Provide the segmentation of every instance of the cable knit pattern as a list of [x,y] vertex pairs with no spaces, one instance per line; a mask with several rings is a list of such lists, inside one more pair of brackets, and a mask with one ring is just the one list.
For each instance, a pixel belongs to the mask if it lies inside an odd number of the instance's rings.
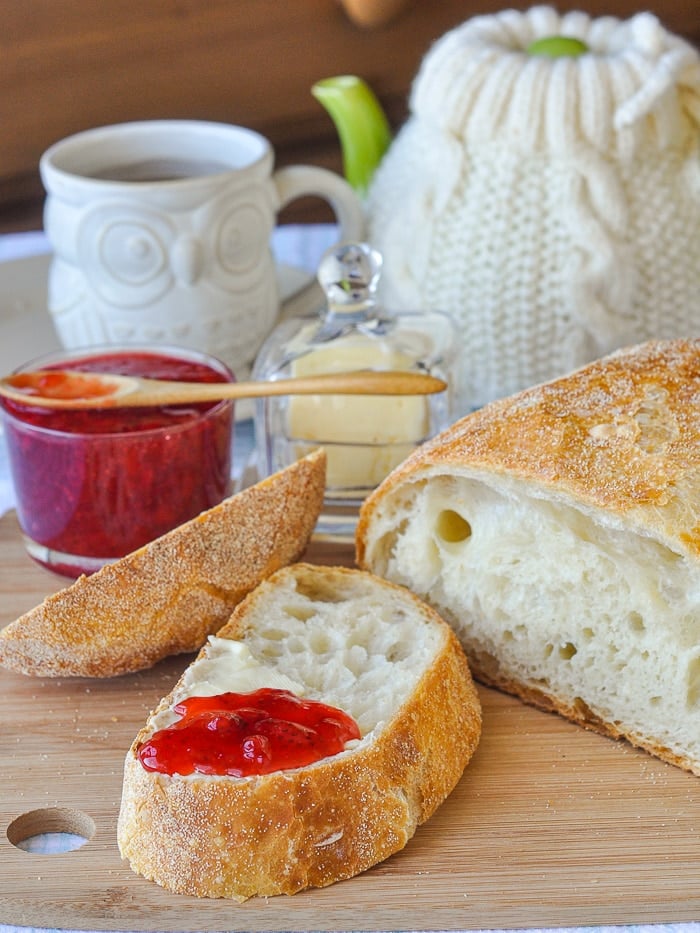
[[[411,114],[380,166],[369,194],[370,238],[385,256],[381,295],[388,305],[399,309],[426,307],[450,311],[460,324],[463,346],[462,411],[560,374],[624,344],[655,337],[696,336],[700,330],[700,56],[692,46],[665,30],[654,16],[645,12],[625,21],[610,17],[593,19],[580,11],[561,15],[547,6],[523,12],[512,10],[467,21],[438,40],[425,57],[411,90]],[[587,44],[589,52],[575,59],[531,56],[524,51],[533,40],[552,35],[576,36]]]

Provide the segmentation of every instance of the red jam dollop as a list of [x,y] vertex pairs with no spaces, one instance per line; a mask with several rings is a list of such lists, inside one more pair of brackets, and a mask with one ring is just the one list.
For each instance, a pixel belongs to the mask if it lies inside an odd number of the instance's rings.
[[[191,405],[83,410],[54,410],[32,406],[30,397],[26,403],[2,399],[6,438],[16,496],[18,518],[31,555],[55,571],[74,577],[98,569],[95,562],[119,558],[219,503],[230,491],[232,405],[224,402]],[[178,356],[135,348],[61,361],[50,368],[200,382],[227,382],[231,375],[191,356]],[[36,555],[44,548],[52,554],[50,561]]]
[[113,395],[117,387],[116,383],[109,383],[90,376],[71,372],[57,372],[43,371],[37,372],[21,373],[10,377],[8,381],[10,385],[26,394],[30,403],[32,397],[48,398],[66,400],[92,398],[100,398]]
[[217,696],[189,697],[174,706],[174,710],[181,718],[170,726],[156,732],[138,748],[137,755],[145,770],[171,775],[197,774],[244,777],[305,766],[340,752],[349,740],[361,738],[356,721],[341,710],[319,702],[301,698],[286,690],[262,688],[248,693],[225,693]]

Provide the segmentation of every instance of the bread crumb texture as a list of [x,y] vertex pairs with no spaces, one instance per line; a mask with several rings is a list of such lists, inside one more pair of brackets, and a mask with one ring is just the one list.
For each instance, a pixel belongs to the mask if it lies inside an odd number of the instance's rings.
[[357,719],[363,737],[338,754],[309,766],[250,778],[162,775],[145,772],[134,754],[178,692],[178,686],[159,704],[127,755],[118,832],[120,850],[135,871],[173,891],[201,896],[245,899],[253,895],[292,894],[308,887],[321,887],[364,871],[405,846],[419,825],[431,815],[458,782],[477,745],[481,729],[481,709],[464,654],[449,626],[432,610],[407,591],[360,571],[298,564],[275,573],[242,602],[218,636],[242,640],[257,660],[302,685],[306,696],[339,707]]
[[410,588],[438,609],[456,630],[478,678],[610,736],[622,736],[667,761],[700,775],[700,340],[652,342],[617,352],[568,376],[492,404],[463,419],[401,465],[365,503],[358,528],[358,564]]
[[225,623],[235,605],[267,575],[302,556],[321,508],[325,483],[325,453],[318,451],[250,487],[122,559],[48,597],[43,603],[0,631],[0,664],[22,673],[47,677],[74,676],[106,677],[148,668],[167,655],[199,650],[207,637]]

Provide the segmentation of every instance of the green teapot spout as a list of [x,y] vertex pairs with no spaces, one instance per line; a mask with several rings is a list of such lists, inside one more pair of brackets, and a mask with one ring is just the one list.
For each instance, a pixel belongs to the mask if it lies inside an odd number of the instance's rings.
[[343,170],[347,181],[361,195],[365,195],[375,171],[391,142],[392,136],[387,118],[376,96],[363,79],[351,75],[343,75],[323,79],[312,85],[311,93],[325,108],[333,121],[339,136],[343,160]]

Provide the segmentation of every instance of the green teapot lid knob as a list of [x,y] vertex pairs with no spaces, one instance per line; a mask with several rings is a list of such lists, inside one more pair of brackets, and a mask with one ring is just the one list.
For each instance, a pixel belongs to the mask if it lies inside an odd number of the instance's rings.
[[529,44],[526,49],[527,54],[535,56],[541,56],[553,58],[566,57],[577,57],[590,51],[586,43],[574,37],[559,35],[541,37]]

